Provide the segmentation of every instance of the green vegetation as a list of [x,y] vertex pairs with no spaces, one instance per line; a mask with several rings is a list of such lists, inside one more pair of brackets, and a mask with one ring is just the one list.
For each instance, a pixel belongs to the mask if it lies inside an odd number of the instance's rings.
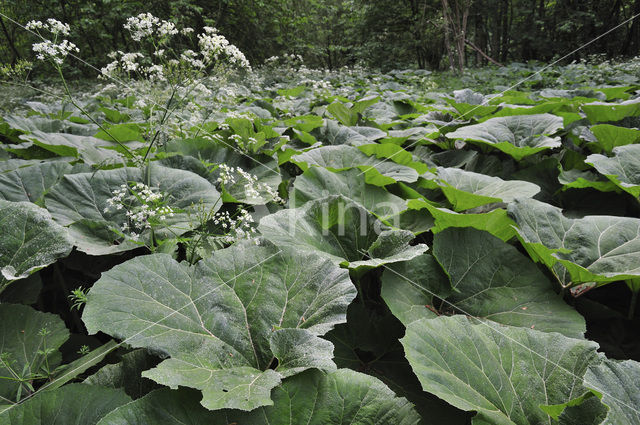
[[[292,53],[257,65],[220,30],[208,25],[187,27],[202,11],[195,2],[176,2],[165,13],[185,19],[174,23],[145,13],[131,17],[104,35],[120,34],[113,47],[127,46],[103,57],[99,79],[67,79],[79,48],[72,41],[77,29],[56,20],[30,21],[26,27],[42,36],[31,46],[37,62],[17,62],[2,69],[6,92],[0,117],[0,425],[72,423],[105,425],[128,424],[453,424],[640,424],[640,345],[636,307],[640,284],[640,62],[636,60],[544,66],[518,63],[453,73],[411,69],[385,72],[356,67],[313,69],[302,65],[308,59],[334,67],[350,62],[350,50],[313,51],[321,42],[308,43],[302,58]],[[320,20],[326,34],[347,34],[360,24],[359,15],[347,15],[359,2],[305,3],[306,9],[287,15],[284,2],[244,5],[221,2],[217,18],[270,11],[245,29],[272,16],[300,31],[313,21],[300,21],[302,12]],[[464,1],[442,1],[450,39],[437,63],[466,64],[453,40]],[[116,2],[100,25],[110,25],[137,2]],[[520,2],[506,1],[508,12],[497,22],[509,22],[521,13]],[[49,77],[35,81],[24,77],[32,67]],[[541,2],[540,16],[565,4]],[[357,10],[372,16],[383,3]],[[72,17],[74,3],[59,3]],[[621,11],[628,11],[632,3],[616,2]],[[585,2],[596,20],[596,3]],[[20,11],[20,1],[6,5]]]

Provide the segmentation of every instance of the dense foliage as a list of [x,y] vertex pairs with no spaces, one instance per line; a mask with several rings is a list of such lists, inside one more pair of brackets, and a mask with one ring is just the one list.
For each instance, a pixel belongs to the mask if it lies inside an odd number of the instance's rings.
[[[70,24],[84,58],[96,65],[104,65],[109,51],[130,49],[130,43],[122,26],[127,17],[151,10],[157,15],[180,26],[190,26],[198,30],[208,25],[217,27],[255,63],[262,63],[269,57],[290,54],[301,54],[309,66],[334,68],[358,64],[369,67],[390,69],[410,66],[431,69],[441,69],[458,65],[458,51],[462,50],[466,63],[480,65],[489,63],[487,57],[499,62],[539,60],[546,61],[563,56],[613,28],[619,27],[607,37],[596,40],[568,59],[575,60],[594,54],[605,54],[608,58],[637,55],[640,44],[640,22],[628,19],[640,12],[640,0],[583,1],[573,0],[376,0],[270,0],[184,0],[168,1],[60,0],[4,0],[0,6],[0,61],[15,63],[19,59],[30,59],[31,38],[20,26],[32,19],[45,19],[53,15]],[[74,62],[70,70],[80,65]]]
[[[242,57],[211,28],[199,36],[201,49],[173,62],[153,59],[160,46],[146,56],[117,55],[102,75],[127,78],[125,85],[106,83],[57,91],[42,85],[5,103],[0,132],[0,424],[99,424],[202,423],[417,424],[640,423],[640,350],[635,309],[640,279],[639,84],[636,61],[599,67],[580,64],[544,70],[514,64],[505,71],[482,70],[448,81],[420,70],[377,74],[352,69],[335,72],[308,70],[292,58],[288,67],[265,66],[259,70],[202,74],[223,56],[242,66]],[[41,51],[59,72],[68,58],[57,48],[42,46]],[[68,30],[54,21],[30,26],[58,34]],[[165,33],[175,28],[143,16]],[[530,77],[515,90],[504,90],[522,77]],[[451,84],[477,88],[452,90]]]
[[[375,73],[356,66],[337,71],[308,69],[299,55],[289,54],[253,68],[244,53],[215,26],[191,27],[142,12],[122,22],[124,48],[109,53],[98,78],[71,85],[64,74],[79,58],[73,27],[56,19],[30,20],[24,27],[37,36],[31,47],[38,64],[56,75],[60,86],[25,80],[26,61],[1,69],[6,91],[0,123],[0,425],[29,424],[391,424],[640,424],[640,345],[636,307],[640,286],[640,85],[637,61],[540,67],[519,64],[451,75],[412,70]],[[468,1],[442,1],[448,62],[464,69],[464,24]],[[338,61],[345,51],[329,49],[327,58]],[[335,13],[354,4],[341,2]]]

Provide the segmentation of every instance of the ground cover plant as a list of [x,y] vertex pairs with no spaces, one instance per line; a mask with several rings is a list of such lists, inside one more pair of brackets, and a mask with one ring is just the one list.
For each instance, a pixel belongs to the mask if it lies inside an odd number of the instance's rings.
[[[577,64],[544,70],[513,64],[513,75],[497,70],[470,72],[452,82],[474,88],[452,89],[443,76],[412,70],[378,74],[355,68],[332,72],[307,69],[292,55],[252,70],[243,54],[212,26],[199,34],[143,13],[124,24],[138,50],[114,53],[99,82],[78,89],[65,80],[63,65],[75,51],[66,24],[53,20],[27,25],[46,38],[33,47],[61,78],[61,89],[40,86],[6,102],[0,125],[0,424],[543,424],[640,424],[640,345],[636,307],[640,283],[640,83],[635,60],[612,66],[615,72],[604,73],[596,66]],[[535,80],[505,91],[522,76]],[[200,50],[187,49],[190,39]]]

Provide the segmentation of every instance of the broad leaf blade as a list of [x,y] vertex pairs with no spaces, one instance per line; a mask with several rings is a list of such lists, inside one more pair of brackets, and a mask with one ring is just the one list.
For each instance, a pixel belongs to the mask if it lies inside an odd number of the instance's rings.
[[36,271],[54,262],[59,258],[66,257],[72,249],[72,245],[67,230],[55,223],[47,211],[31,203],[25,202],[11,202],[0,200],[0,234],[2,234],[3,243],[0,247],[0,292],[8,282],[23,278]]
[[595,343],[568,338],[556,333],[546,333],[524,328],[507,327],[487,322],[474,322],[463,316],[443,317],[424,319],[408,324],[406,336],[401,340],[408,358],[425,391],[431,392],[462,410],[478,412],[473,423],[481,424],[528,425],[532,423],[551,423],[550,418],[539,406],[566,402],[584,393],[582,379],[588,364],[597,357]]
[[144,397],[115,410],[101,421],[99,425],[137,425],[161,423],[165,425],[232,424],[232,423],[258,425],[278,424],[337,425],[360,424],[383,425],[416,425],[420,418],[405,398],[399,398],[381,382],[375,378],[346,369],[342,369],[327,375],[317,371],[309,371],[291,378],[287,380],[273,392],[274,406],[260,408],[250,413],[228,410],[210,413],[198,405],[192,392],[182,390],[177,392],[168,390],[155,391]]
[[518,160],[544,150],[560,147],[560,138],[552,136],[563,127],[563,121],[561,117],[546,113],[534,115],[518,115],[492,118],[482,123],[463,127],[445,135],[450,139],[460,139],[493,146]]
[[[304,329],[314,335],[321,335],[345,320],[346,307],[356,294],[346,272],[317,256],[284,254],[272,247],[258,247],[248,243],[217,251],[215,256],[192,267],[176,262],[168,256],[159,254],[135,258],[105,273],[90,292],[83,319],[90,333],[100,330],[119,338],[127,338],[128,344],[161,352],[172,357],[143,375],[162,384],[172,386],[188,386],[202,390],[204,395],[203,404],[210,408],[232,407],[248,410],[268,403],[269,390],[280,382],[281,375],[269,368],[276,353],[283,350],[282,344],[272,345],[271,337],[277,329]],[[295,373],[306,368],[327,366],[327,362],[311,358],[304,362],[297,356]],[[262,387],[261,393],[251,392],[250,384],[255,381],[255,388]],[[243,393],[243,397],[230,397],[233,390]],[[317,348],[315,339],[306,340]]]
[[4,411],[0,409],[0,425],[63,425],[72,424],[95,425],[106,415],[113,410],[130,402],[130,398],[120,390],[97,387],[84,384],[70,384],[56,390],[39,392],[35,396],[23,403]]

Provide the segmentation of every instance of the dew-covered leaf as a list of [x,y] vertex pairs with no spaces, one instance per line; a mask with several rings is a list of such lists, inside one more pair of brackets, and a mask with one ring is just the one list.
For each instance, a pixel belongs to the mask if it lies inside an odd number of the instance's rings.
[[584,385],[596,393],[609,410],[604,424],[640,424],[640,364],[632,360],[620,361],[606,360],[599,364],[589,367],[586,373]]
[[325,168],[331,171],[338,171],[356,168],[363,172],[367,178],[367,183],[374,184],[378,186],[382,186],[400,181],[407,182],[415,182],[418,177],[418,172],[413,168],[390,161],[386,159],[378,159],[374,156],[368,156],[357,148],[352,146],[341,145],[343,146],[324,146],[301,153],[292,157],[291,161],[306,170],[311,166],[316,166]]
[[417,425],[420,418],[411,405],[403,398],[397,397],[392,391],[376,378],[347,369],[341,369],[329,374],[324,374],[318,371],[308,371],[288,379],[279,387],[273,391],[273,406],[262,407],[252,412],[244,412],[229,410],[214,412],[207,411],[197,404],[193,392],[181,390],[176,392],[166,389],[155,391],[140,399],[119,408],[104,418],[98,425],[132,425],[161,424],[166,425],[233,424],[267,425],[273,424],[342,425]]
[[435,235],[434,240],[433,254],[449,277],[455,291],[447,298],[447,308],[507,325],[533,328],[546,332],[558,332],[573,338],[582,338],[586,329],[583,317],[566,303],[554,292],[552,284],[533,262],[514,247],[501,241],[495,237],[475,229],[459,229],[449,228]]
[[323,198],[332,195],[341,195],[359,204],[378,217],[382,219],[397,215],[406,210],[406,201],[399,197],[390,193],[383,188],[367,184],[364,176],[358,169],[352,169],[339,172],[333,172],[320,167],[311,167],[303,174],[297,177],[294,183],[294,189],[290,196],[291,207],[299,207],[308,201]]
[[2,243],[0,247],[0,291],[11,281],[21,279],[54,262],[59,258],[66,257],[72,249],[72,245],[67,230],[54,222],[47,211],[29,202],[12,202],[0,200],[0,235],[2,235]]
[[504,180],[497,177],[466,171],[456,168],[445,168],[439,167],[437,171],[437,178],[441,189],[456,211],[466,210],[490,203],[509,202],[518,197],[528,198],[536,195],[540,191],[540,187],[530,182],[515,180]]
[[473,420],[474,424],[528,425],[534,423],[552,423],[551,418],[541,409],[540,405],[561,404],[569,401],[584,393],[583,376],[590,362],[596,359],[597,344],[588,341],[569,338],[557,333],[547,333],[524,328],[506,326],[490,322],[479,322],[461,315],[426,318],[408,324],[406,335],[401,341],[404,346],[407,357],[423,388],[462,410],[478,412]]
[[[107,202],[122,185],[127,186],[135,182],[149,185],[151,189],[161,194],[167,206],[171,207],[175,212],[173,217],[166,217],[163,227],[155,230],[156,236],[160,238],[180,235],[192,229],[194,224],[187,211],[200,206],[215,211],[220,207],[220,195],[213,185],[203,178],[189,171],[167,168],[153,164],[146,169],[132,168],[122,168],[110,170],[100,170],[93,173],[66,174],[57,185],[53,186],[45,197],[45,205],[55,220],[64,226],[69,226],[75,244],[79,250],[94,255],[98,255],[129,250],[138,245],[132,244],[122,244],[117,233],[122,231],[123,224],[127,223],[126,208],[116,209]],[[149,232],[145,230],[142,237]]]
[[18,168],[8,172],[0,174],[0,199],[3,199],[14,202],[32,202],[41,205],[43,197],[49,189],[59,181],[64,174],[71,172],[74,166],[62,161],[44,162],[25,167]]
[[571,219],[564,216],[561,209],[535,200],[523,199],[510,204],[508,210],[509,214],[516,222],[519,228],[517,232],[522,243],[534,260],[542,262],[553,270],[563,284],[567,286],[594,281],[603,283],[640,277],[640,219],[628,217],[608,216],[587,216],[583,218]]
[[[159,383],[173,387],[186,386],[201,390],[203,394],[202,404],[210,409],[233,408],[248,410],[270,403],[269,394],[282,378],[305,369],[328,367],[331,353],[328,347],[313,356],[307,356],[305,343],[317,350],[321,345],[315,336],[324,334],[336,324],[345,321],[346,307],[355,295],[355,289],[348,278],[348,274],[321,257],[302,254],[285,254],[273,247],[252,245],[248,243],[217,251],[216,255],[191,267],[160,254],[134,258],[106,272],[90,291],[83,319],[90,333],[101,331],[118,338],[127,338],[127,343],[135,347],[145,347],[171,357],[142,375]],[[283,371],[269,369],[278,354],[281,358]],[[293,348],[294,341],[300,346]]]
[[96,425],[106,414],[132,401],[122,390],[105,388],[83,384],[70,384],[56,390],[40,392],[28,400],[5,411],[0,408],[0,425],[65,425],[69,424]]

